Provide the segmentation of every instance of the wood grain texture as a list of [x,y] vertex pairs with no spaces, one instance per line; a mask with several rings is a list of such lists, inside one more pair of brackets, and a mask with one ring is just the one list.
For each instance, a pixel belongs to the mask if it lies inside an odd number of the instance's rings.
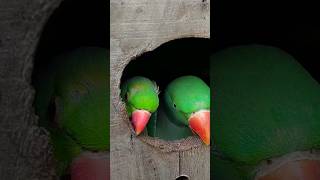
[[31,0],[27,1],[19,0],[11,0],[9,1],[0,1],[0,98],[0,179],[8,179],[12,180],[25,179],[55,179],[52,162],[51,147],[48,141],[48,135],[45,130],[37,126],[37,118],[34,112],[32,105],[34,97],[34,90],[31,84],[31,78],[33,63],[33,58],[41,33],[46,21],[56,7],[60,4],[60,0]]
[[209,147],[203,146],[202,147],[189,150],[190,151],[184,151],[180,153],[180,174],[185,174],[189,176],[191,180],[197,180],[210,179],[210,151]]
[[202,145],[192,148],[166,152],[145,142],[142,137],[137,137],[133,134],[132,129],[127,117],[124,105],[120,100],[120,79],[125,66],[129,63],[131,59],[145,52],[153,50],[162,44],[171,40],[188,37],[194,37],[209,38],[209,33],[210,1],[206,0],[166,0],[160,1],[138,0],[133,1],[129,0],[111,0],[110,12],[111,28],[110,64],[111,110],[111,135],[111,179],[124,180],[130,179],[135,180],[150,180],[154,179],[158,180],[173,180],[181,174],[189,175],[190,179],[199,179],[203,180],[210,179],[210,153],[209,148]]

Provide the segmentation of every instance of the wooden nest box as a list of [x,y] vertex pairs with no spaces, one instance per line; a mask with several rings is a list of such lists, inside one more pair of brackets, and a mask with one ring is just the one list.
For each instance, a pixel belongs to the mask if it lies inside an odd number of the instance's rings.
[[[132,1],[128,0],[112,0],[110,9],[111,15],[110,72],[111,102],[110,117],[111,121],[110,125],[111,131],[111,179],[127,179],[146,180],[153,179],[174,180],[183,175],[192,180],[201,180],[210,179],[210,148],[202,144],[198,138],[192,137],[171,142],[149,137],[145,135],[135,136],[132,130],[124,105],[120,97],[120,85],[123,72],[127,65],[137,57],[147,52],[153,51],[167,42],[183,38],[209,38],[210,26],[210,1],[206,0],[186,0],[182,1],[172,0],[157,1],[139,0]],[[142,72],[145,67],[141,67]]]

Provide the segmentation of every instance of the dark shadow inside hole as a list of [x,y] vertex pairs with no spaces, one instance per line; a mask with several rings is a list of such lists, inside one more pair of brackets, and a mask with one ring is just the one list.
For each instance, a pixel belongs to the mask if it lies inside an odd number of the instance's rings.
[[200,78],[209,85],[209,49],[210,51],[209,43],[209,39],[201,38],[184,38],[170,41],[163,44],[154,50],[149,52],[144,53],[133,59],[129,63],[125,68],[122,75],[121,83],[125,82],[126,80],[135,76],[143,76],[148,78],[156,82],[159,87],[160,91],[160,99],[163,92],[169,83],[175,79],[181,76],[190,75],[196,76]]
[[189,180],[189,177],[185,175],[182,175],[178,177],[177,176],[176,180]]
[[191,75],[198,76],[208,84],[209,84],[209,40],[202,38],[184,38],[170,41],[161,45],[161,46],[150,52],[146,52],[130,61],[124,70],[121,80],[122,83],[129,78],[139,75],[144,76],[156,82],[160,88],[160,91],[165,89],[166,85],[176,78],[182,76],[187,75]]
[[[37,74],[41,72],[42,69],[49,69],[53,58],[60,54],[71,51],[80,47],[89,47],[87,46],[100,47],[110,49],[109,40],[109,32],[110,26],[108,14],[109,14],[109,6],[107,2],[98,0],[93,0],[89,2],[85,0],[64,0],[56,10],[52,14],[49,18],[44,27],[37,47],[34,62],[34,68],[32,76],[32,85],[37,81]],[[49,116],[53,116],[55,112],[55,107],[50,104],[49,111]],[[64,180],[70,179],[70,175],[66,175],[60,178]],[[54,117],[50,117],[50,119],[54,120]]]

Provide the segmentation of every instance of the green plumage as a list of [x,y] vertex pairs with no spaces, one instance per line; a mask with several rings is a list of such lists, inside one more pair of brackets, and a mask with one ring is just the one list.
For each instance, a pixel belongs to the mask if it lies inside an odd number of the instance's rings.
[[210,158],[211,158],[211,162],[213,162],[212,167],[213,171],[214,172],[210,173],[210,177],[215,180],[247,180],[246,173],[244,172],[238,167],[234,163],[227,160],[222,159],[217,156],[216,156],[211,153]]
[[175,140],[185,138],[189,136],[192,136],[193,134],[191,130],[188,126],[174,124],[170,118],[167,114],[166,110],[160,105],[160,106],[156,114],[152,117],[147,125],[148,135],[152,137],[157,137],[166,140]]
[[207,84],[197,77],[193,76],[183,76],[176,79],[169,83],[161,97],[160,105],[158,110],[157,115],[152,117],[151,121],[148,125],[148,135],[158,137],[167,140],[173,140],[185,138],[194,134],[189,127],[188,120],[191,114],[199,110],[210,110],[210,89]]
[[[149,136],[161,138],[167,140],[174,140],[184,138],[193,134],[188,125],[188,119],[192,113],[201,110],[210,110],[210,91],[208,85],[199,78],[194,76],[185,76],[177,78],[170,83],[168,85],[162,94],[158,98],[158,88],[154,82],[144,77],[136,76],[124,82],[121,86],[121,98],[125,101],[127,110],[130,117],[133,110],[140,109],[148,110],[152,115],[147,125],[147,131]],[[158,103],[160,98],[160,104]]]
[[65,169],[67,164],[83,150],[96,151],[105,151],[109,149],[109,69],[108,53],[106,49],[91,47],[76,49],[78,50],[54,58],[52,63],[45,67],[36,75],[35,84],[36,91],[35,106],[36,111],[39,116],[39,123],[50,131],[51,138],[53,143],[55,156],[59,162],[61,171],[62,173]]
[[53,144],[54,156],[57,161],[56,171],[59,176],[65,174],[67,169],[69,168],[69,166],[73,159],[77,157],[83,150],[81,146],[63,131],[59,129],[55,128],[49,128],[51,143]]
[[141,109],[149,111],[151,113],[155,112],[157,109],[159,104],[159,100],[158,96],[159,92],[156,83],[144,77],[140,76],[135,76],[124,82],[121,86],[121,97],[123,101],[125,101],[126,106],[129,116],[131,116],[131,113],[135,110]]
[[182,125],[189,126],[188,119],[191,115],[191,114],[199,110],[210,110],[210,89],[206,83],[199,78],[194,76],[183,76],[174,80],[169,84],[165,90],[164,95],[164,107],[166,108],[167,114],[174,123],[178,125]]
[[253,45],[249,46],[241,46],[227,49],[217,53],[211,57],[211,85],[213,88],[213,97],[212,95],[213,109],[212,114],[213,122],[211,127],[214,143],[219,151],[229,158],[233,163],[244,166],[256,165],[263,160],[274,157],[283,155],[291,152],[319,147],[320,143],[320,86],[310,75],[294,58],[278,48],[258,45]]

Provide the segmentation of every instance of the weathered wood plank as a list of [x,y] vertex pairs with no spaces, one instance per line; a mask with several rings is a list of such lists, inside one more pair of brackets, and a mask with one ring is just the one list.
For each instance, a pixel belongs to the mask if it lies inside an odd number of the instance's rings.
[[179,162],[178,164],[179,153],[177,152],[168,153],[158,152],[155,148],[148,145],[142,142],[131,134],[131,130],[129,129],[128,124],[124,123],[124,118],[126,118],[125,114],[122,113],[124,116],[116,116],[121,113],[115,111],[114,107],[111,107],[111,118],[112,120],[110,125],[111,133],[111,149],[110,153],[111,155],[110,159],[111,171],[111,179],[117,179],[121,180],[130,179],[136,180],[147,179],[157,179],[161,180],[172,179],[178,175],[179,169]]
[[[138,138],[133,135],[124,106],[120,100],[120,81],[123,70],[132,58],[144,52],[153,50],[162,44],[171,40],[187,37],[196,37],[209,38],[209,19],[210,11],[209,7],[210,1],[194,0],[165,0],[161,1],[137,0],[133,1],[127,0],[111,0],[110,13],[111,11],[111,29],[110,63],[111,111],[111,179],[137,179],[141,180],[146,179],[174,179],[182,173],[190,175],[191,179],[209,179],[210,175],[210,152],[208,147],[201,146],[196,148],[183,151],[165,152],[149,145],[139,137]],[[197,167],[197,162],[201,162],[201,166]]]
[[209,147],[201,146],[202,147],[192,149],[188,151],[186,151],[180,152],[180,174],[188,175],[188,178],[189,176],[191,180],[209,180],[210,178],[210,149]]

